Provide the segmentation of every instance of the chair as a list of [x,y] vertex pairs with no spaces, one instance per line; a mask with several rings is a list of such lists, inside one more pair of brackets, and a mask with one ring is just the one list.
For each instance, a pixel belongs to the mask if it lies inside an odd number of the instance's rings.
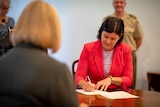
[[152,90],[152,89],[156,91],[160,92],[160,72],[147,72],[148,84],[148,90]]
[[73,78],[76,72],[76,68],[79,60],[78,59],[74,61],[73,60],[72,67],[72,72]]

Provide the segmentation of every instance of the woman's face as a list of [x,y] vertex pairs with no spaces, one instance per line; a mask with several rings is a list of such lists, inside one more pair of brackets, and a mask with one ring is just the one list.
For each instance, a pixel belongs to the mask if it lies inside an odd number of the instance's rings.
[[108,33],[107,31],[103,31],[101,35],[101,41],[102,47],[103,49],[108,51],[113,50],[115,45],[120,38],[119,35],[118,35],[115,33]]
[[7,14],[10,7],[10,3],[8,2],[2,2],[0,6],[0,14],[1,16],[5,16]]

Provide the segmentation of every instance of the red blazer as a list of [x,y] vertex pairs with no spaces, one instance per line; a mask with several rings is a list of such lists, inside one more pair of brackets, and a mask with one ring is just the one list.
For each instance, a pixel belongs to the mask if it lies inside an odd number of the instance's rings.
[[[88,75],[93,83],[96,83],[101,80],[105,78],[104,67],[103,63],[102,46],[100,40],[97,40],[97,41],[85,44],[79,59],[79,61],[75,77],[76,85],[81,80],[86,80],[86,76]],[[132,57],[131,53],[131,49],[128,45],[124,43],[120,43],[119,45],[115,47],[113,55],[112,63],[111,68],[109,74],[110,75],[114,77],[121,77],[122,81],[121,88],[125,90],[132,85],[133,73]],[[115,85],[110,85],[109,88],[117,88],[117,86]]]

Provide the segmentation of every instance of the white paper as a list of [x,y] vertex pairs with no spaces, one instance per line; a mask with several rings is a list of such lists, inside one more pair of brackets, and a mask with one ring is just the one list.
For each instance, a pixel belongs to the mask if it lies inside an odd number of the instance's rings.
[[90,91],[92,92],[87,92],[81,89],[76,89],[76,92],[87,95],[98,95],[98,94],[102,92],[98,90]]
[[89,92],[87,92],[81,89],[76,89],[76,92],[87,95],[100,95],[107,98],[112,99],[118,99],[133,98],[139,98],[139,96],[133,95],[129,93],[124,91],[120,91],[108,92],[104,91],[96,90]]

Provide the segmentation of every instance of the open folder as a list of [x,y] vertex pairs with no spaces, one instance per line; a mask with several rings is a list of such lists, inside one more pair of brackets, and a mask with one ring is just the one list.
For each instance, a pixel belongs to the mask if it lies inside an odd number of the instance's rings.
[[124,91],[120,91],[108,92],[104,91],[96,90],[89,92],[87,92],[81,89],[76,89],[76,92],[79,93],[87,95],[100,95],[107,98],[112,99],[119,99],[134,98],[139,98],[139,96],[133,95],[129,93]]

